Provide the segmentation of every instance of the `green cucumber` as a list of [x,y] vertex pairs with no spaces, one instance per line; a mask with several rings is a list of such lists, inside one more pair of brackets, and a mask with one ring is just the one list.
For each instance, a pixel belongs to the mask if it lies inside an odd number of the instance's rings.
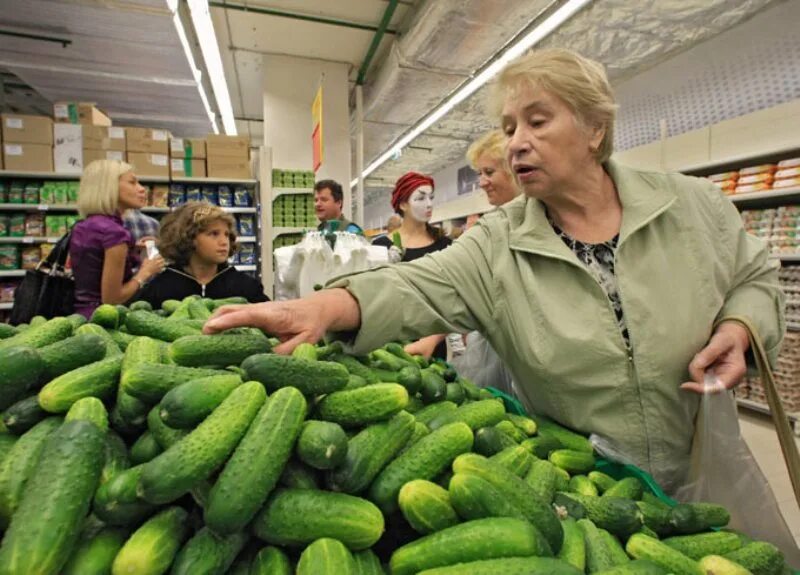
[[37,424],[16,441],[9,451],[6,457],[0,465],[0,525],[7,525],[19,506],[25,487],[35,471],[36,465],[48,438],[62,423],[62,419],[58,417],[50,417]]
[[502,421],[505,415],[505,410],[502,402],[495,399],[489,400],[482,400],[459,406],[455,411],[450,411],[439,416],[428,424],[432,430],[447,424],[459,421],[465,423],[474,431],[484,427],[494,426]]
[[241,366],[247,374],[248,379],[261,382],[270,393],[289,386],[298,388],[305,396],[331,393],[341,390],[347,385],[349,374],[345,367],[337,363],[312,361],[288,356],[282,356],[271,354],[257,354],[249,357],[242,362]]
[[637,504],[642,514],[644,524],[660,536],[667,535],[671,533],[673,529],[670,520],[671,515],[670,508],[656,505],[643,501],[638,501]]
[[403,345],[399,343],[395,342],[391,342],[384,345],[384,349],[390,353],[396,356],[402,360],[408,365],[417,366],[415,358],[410,354],[406,352]]
[[398,455],[404,452],[419,441],[419,440],[428,435],[430,431],[426,425],[418,421],[414,423],[413,431],[411,436],[408,440],[405,445],[400,451]]
[[164,451],[151,432],[145,431],[136,441],[131,447],[130,452],[130,459],[133,464],[138,465],[151,460]]
[[178,506],[166,508],[140,526],[124,544],[114,560],[112,568],[112,575],[156,575],[166,573],[183,543],[188,535],[188,513]]
[[546,460],[537,460],[532,463],[528,472],[525,477],[525,481],[532,489],[535,494],[541,501],[551,504],[557,490],[558,476],[557,468],[553,464]]
[[204,321],[210,318],[212,314],[208,306],[203,302],[199,300],[189,303],[189,314],[191,319],[200,320]]
[[603,529],[599,529],[600,536],[605,542],[614,566],[621,566],[631,561],[618,539],[608,531]]
[[316,470],[295,459],[290,459],[286,464],[277,483],[285,487],[301,489],[320,489],[320,481]]
[[146,311],[150,312],[154,311],[151,303],[145,300],[138,300],[132,303],[131,303],[129,307],[129,311]]
[[599,493],[596,487],[586,475],[576,475],[571,477],[569,482],[568,491],[582,495],[598,496]]
[[6,409],[2,416],[2,421],[8,431],[12,434],[17,435],[21,435],[30,429],[35,425],[50,415],[40,407],[37,394],[18,401]]
[[675,533],[682,534],[690,534],[703,532],[713,528],[717,528],[726,526],[730,519],[730,513],[722,506],[709,503],[688,503],[677,505],[670,510],[670,522]]
[[533,525],[523,520],[505,517],[480,519],[457,525],[418,539],[395,550],[390,559],[390,567],[392,575],[413,575],[428,569],[449,566],[472,561],[499,558],[536,556],[545,557],[553,555],[546,541]]
[[318,360],[317,347],[316,345],[309,343],[305,342],[300,344],[293,350],[291,355],[294,357],[309,360],[316,361]]
[[369,497],[383,512],[388,514],[397,509],[397,498],[400,490],[405,483],[414,479],[425,479],[432,480],[449,466],[457,456],[470,450],[473,444],[473,433],[465,423],[458,422],[441,427],[433,431],[387,465],[376,478],[369,489]]
[[513,558],[506,558],[475,561],[421,571],[418,575],[528,575],[532,574],[541,575],[582,575],[580,571],[566,563],[557,559],[546,557],[515,557]]
[[125,351],[122,366],[122,371],[123,375],[129,370],[135,366],[141,364],[161,364],[162,360],[164,343],[152,338],[144,336],[136,336],[128,345]]
[[325,396],[317,405],[317,414],[321,419],[339,424],[345,427],[357,427],[389,419],[404,408],[408,402],[408,392],[402,385],[391,383],[379,383],[352,390],[336,391]]
[[128,332],[134,335],[146,336],[165,341],[171,342],[185,336],[198,334],[198,330],[180,323],[176,321],[162,318],[152,313],[144,311],[135,311],[128,314],[126,321],[126,325]]
[[385,575],[380,560],[374,552],[369,549],[353,553],[354,563],[354,570],[353,575]]
[[618,536],[624,538],[640,530],[643,524],[642,515],[635,501],[613,497],[605,497],[581,495],[573,493],[558,492],[554,500],[555,506],[564,507],[568,514],[577,519],[586,517],[594,522],[600,528],[605,529]]
[[642,497],[642,502],[652,505],[660,507],[665,510],[670,511],[672,507],[667,504],[656,496],[648,491],[646,491]]
[[380,379],[375,374],[371,368],[363,364],[355,357],[340,353],[336,353],[330,356],[329,360],[344,366],[349,374],[357,375],[365,379],[368,384],[380,383]]
[[263,386],[256,382],[248,382],[235,389],[211,415],[185,437],[152,460],[144,464],[139,489],[141,497],[151,503],[169,503],[186,493],[197,484],[206,479],[226,461],[247,430],[266,398]]
[[[662,567],[651,561],[643,559],[635,559],[628,562],[597,573],[596,575],[668,575],[668,571]],[[714,571],[718,575],[723,575],[723,573]]]
[[478,476],[465,473],[457,473],[450,478],[448,491],[451,503],[458,515],[466,520],[480,519],[490,517],[509,517],[521,519],[526,518],[522,511],[516,507],[507,499],[503,495],[502,491],[486,480]]
[[532,454],[541,459],[547,459],[550,453],[556,450],[563,448],[563,446],[556,438],[552,437],[536,436],[524,440],[521,444],[529,450]]
[[353,551],[368,548],[378,541],[384,530],[384,517],[376,506],[367,500],[346,494],[324,491],[297,489],[278,489],[271,496],[252,524],[253,531],[259,538],[271,544],[294,547],[303,546],[317,539],[327,537],[336,538]]
[[17,329],[9,324],[8,323],[0,322],[0,339],[6,339],[11,337],[17,334]]
[[98,325],[89,323],[79,327],[75,331],[75,335],[94,335],[101,338],[104,342],[105,353],[104,357],[108,358],[122,355],[122,351],[111,336],[105,329]]
[[[712,573],[716,575],[754,575],[751,571],[742,566],[719,555],[709,555],[699,560],[700,568],[706,573]],[[789,573],[783,569],[782,573]]]
[[778,575],[783,572],[784,560],[784,556],[778,548],[767,542],[762,542],[756,541],[743,546],[739,549],[723,555],[723,557],[747,569],[754,575]]
[[423,382],[422,374],[417,366],[405,366],[398,371],[392,371],[374,368],[372,370],[379,383],[397,383],[405,387],[409,394],[415,394],[421,390]]
[[591,575],[615,567],[617,564],[605,538],[595,524],[590,519],[578,519],[577,524],[583,533],[586,551],[586,572]]
[[76,335],[38,349],[39,354],[44,366],[44,375],[46,382],[63,374],[88,364],[101,360],[105,354],[105,343],[102,338],[94,334],[87,333]]
[[337,468],[328,473],[327,484],[330,489],[347,493],[358,493],[366,489],[386,465],[395,458],[397,454],[406,444],[414,431],[415,421],[414,416],[402,410],[390,420],[368,426],[349,440],[345,461]]
[[494,465],[487,459],[477,454],[465,454],[458,457],[453,463],[453,469],[456,474],[465,473],[476,475],[488,481],[494,486],[538,528],[547,539],[554,553],[558,552],[561,547],[563,536],[561,525],[557,516],[551,506],[537,497],[533,489],[524,481],[509,471]]
[[78,400],[87,397],[94,397],[105,399],[112,397],[118,385],[122,360],[122,356],[120,355],[95,362],[66,373],[52,380],[39,391],[39,403],[44,410],[53,413],[64,413]]
[[602,494],[615,485],[617,481],[608,475],[602,472],[593,470],[588,473],[588,477],[595,485],[599,493]]
[[542,416],[534,415],[532,417],[537,424],[539,436],[551,438],[558,441],[564,448],[569,450],[590,453],[594,451],[593,447],[588,438],[564,427]]
[[157,507],[140,499],[136,492],[142,469],[142,464],[122,471],[101,485],[95,494],[92,508],[95,515],[108,525],[121,526],[134,525],[151,515]]
[[450,502],[448,491],[437,484],[424,480],[413,480],[404,484],[398,495],[398,504],[403,515],[414,530],[421,534],[425,535],[441,530],[459,523],[459,518]]
[[340,541],[330,538],[319,538],[312,543],[301,553],[296,572],[297,575],[353,575],[355,566],[352,554]]
[[428,404],[432,404],[446,400],[447,392],[447,385],[445,380],[434,370],[428,368],[420,371],[421,379],[420,395],[424,403]]
[[196,426],[212,413],[242,381],[239,375],[230,373],[225,375],[218,375],[203,377],[185,382],[169,390],[161,399],[159,413],[161,418],[168,426],[178,429],[190,429]]
[[463,388],[458,382],[446,383],[446,392],[445,401],[451,401],[457,405],[461,405],[465,401],[466,397]]
[[699,534],[669,537],[662,542],[679,551],[688,557],[699,561],[699,560],[708,555],[724,555],[740,549],[743,546],[741,540],[737,534],[723,531],[700,533]]
[[136,337],[126,332],[121,331],[117,330],[109,330],[108,333],[119,348],[122,352],[126,351],[128,347]]
[[102,485],[121,472],[129,468],[130,464],[127,447],[121,437],[110,429],[106,434],[105,464],[101,473],[100,484]]
[[296,452],[299,459],[308,465],[316,469],[325,470],[334,469],[343,463],[347,454],[348,438],[342,427],[335,423],[324,421],[309,420],[305,422],[297,441]]
[[506,434],[513,439],[516,443],[520,443],[528,437],[512,423],[507,420],[503,420],[494,426],[494,427],[499,430]]
[[416,367],[416,362],[409,362],[390,352],[384,349],[377,349],[368,354],[373,368],[391,371],[400,371],[401,369],[410,365]]
[[168,426],[164,423],[159,414],[160,406],[155,406],[149,412],[147,418],[147,429],[162,449],[165,450],[185,437],[190,432],[187,430],[175,429]]
[[24,491],[18,508],[13,516],[0,548],[0,573],[57,573],[65,565],[76,545],[81,526],[89,510],[94,492],[98,485],[104,461],[105,435],[95,424],[80,419],[64,423],[48,437],[36,467]]
[[100,326],[107,329],[115,329],[119,326],[120,315],[118,310],[114,305],[106,304],[102,304],[96,308],[90,317],[89,322]]
[[230,373],[221,370],[183,367],[175,365],[145,364],[137,364],[124,372],[121,379],[121,390],[144,402],[152,404],[158,403],[167,392],[181,384],[195,379],[217,375],[230,375]]
[[354,375],[350,374],[348,378],[348,383],[342,390],[349,390],[361,388],[368,385],[365,379],[359,376]]
[[428,405],[417,411],[414,415],[417,420],[427,426],[436,418],[445,412],[454,411],[459,407],[455,403],[447,401],[440,402]]
[[510,413],[506,413],[505,418],[510,421],[521,431],[528,437],[531,437],[536,435],[538,427],[535,421],[526,416]]
[[75,402],[70,408],[65,417],[65,421],[82,420],[88,421],[94,424],[103,432],[107,432],[109,427],[108,414],[106,409],[102,402],[95,397],[85,397]]
[[519,445],[516,445],[505,449],[488,458],[493,462],[504,467],[512,472],[519,477],[525,477],[533,462],[533,458],[525,448]]
[[60,575],[106,575],[110,573],[114,559],[126,540],[128,535],[126,530],[113,527],[105,527],[98,533],[91,537],[84,538],[75,550]]
[[[206,524],[218,534],[231,534],[244,528],[260,509],[275,486],[291,454],[300,431],[307,411],[307,404],[303,395],[295,388],[284,388],[277,391],[266,400],[217,479],[210,493],[204,516]],[[261,383],[251,383],[263,390]],[[248,489],[242,489],[242,485],[249,485]]]
[[635,533],[628,540],[626,547],[627,554],[636,559],[645,559],[657,564],[675,575],[705,575],[699,564],[694,560],[660,541],[639,533]]
[[593,454],[585,452],[566,449],[561,449],[551,452],[548,458],[553,464],[571,474],[586,474],[594,468],[596,462]]
[[197,367],[211,365],[217,365],[224,366],[241,364],[244,360],[252,355],[270,352],[270,346],[266,337],[262,334],[249,333],[247,334],[195,335],[181,337],[170,344],[168,350],[169,357],[175,364],[190,367]]
[[66,318],[61,317],[59,318],[54,318],[36,327],[33,326],[11,337],[0,340],[0,349],[4,349],[9,347],[24,346],[35,348],[41,348],[45,346],[67,338],[73,333],[73,326],[70,320]]
[[7,433],[0,433],[0,467],[9,454],[11,449],[16,442],[17,437]]
[[236,533],[222,537],[215,535],[208,527],[204,527],[185,543],[177,555],[170,571],[171,575],[220,575],[226,573],[238,554],[247,542],[249,535],[245,533]]
[[644,491],[644,487],[641,481],[635,477],[626,477],[616,482],[615,484],[604,491],[603,496],[615,497],[619,497],[636,500],[641,500]]
[[586,568],[586,542],[584,536],[583,530],[577,523],[575,519],[568,517],[561,521],[562,528],[564,534],[562,546],[558,554],[558,558],[570,564],[581,572],[584,572]]
[[[492,456],[506,449],[517,447],[518,444],[510,437],[501,430],[494,426],[482,427],[475,432],[475,440],[474,451],[487,457]],[[519,445],[524,448],[526,446]]]
[[0,409],[5,409],[29,395],[29,390],[34,389],[40,384],[44,371],[44,365],[37,350],[31,347],[23,346],[0,348]]
[[257,553],[250,567],[249,575],[295,575],[291,563],[288,557],[280,548],[271,546],[266,546]]

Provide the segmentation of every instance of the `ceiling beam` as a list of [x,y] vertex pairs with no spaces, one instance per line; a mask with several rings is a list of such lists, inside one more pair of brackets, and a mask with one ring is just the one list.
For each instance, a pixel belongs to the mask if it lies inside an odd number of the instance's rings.
[[379,26],[374,35],[365,58],[360,67],[358,72],[357,85],[363,85],[365,81],[368,69],[387,30],[398,4],[398,0],[390,0],[385,10]]

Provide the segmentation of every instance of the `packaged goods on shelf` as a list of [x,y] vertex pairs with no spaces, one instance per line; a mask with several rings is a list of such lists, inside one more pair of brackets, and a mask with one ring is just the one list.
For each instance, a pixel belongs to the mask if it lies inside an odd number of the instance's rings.
[[5,214],[0,214],[0,237],[5,237],[9,235],[9,217]]
[[[785,336],[774,373],[777,392],[786,411],[796,413],[800,412],[800,333],[789,331]],[[763,405],[768,405],[765,392],[759,377],[747,376],[738,391],[740,396]]]
[[74,226],[80,219],[81,218],[77,215],[67,215],[65,216],[67,231],[71,230]]
[[111,126],[111,119],[92,103],[82,102],[58,102],[54,104],[53,112],[56,122],[87,125],[94,126]]
[[756,210],[746,210],[742,212],[743,224],[747,232],[764,240],[768,243],[770,250],[776,253],[785,253],[792,254],[800,251],[800,206],[783,206],[776,209]]
[[67,233],[67,217],[64,215],[47,215],[45,218],[45,231],[47,236],[52,237],[59,237]]
[[34,205],[39,203],[40,193],[40,188],[41,184],[37,182],[29,182],[25,184],[23,195],[23,203],[25,204]]
[[22,204],[24,197],[25,183],[20,181],[12,181],[9,187],[8,186],[7,199],[8,203],[17,204]]
[[219,205],[219,199],[217,191],[217,187],[213,185],[205,185],[201,187],[201,200],[205,202],[209,203],[213,205]]
[[768,184],[772,183],[774,179],[773,173],[767,172],[762,172],[762,173],[740,177],[738,180],[738,186],[757,184],[761,183]]
[[749,176],[764,173],[771,173],[777,170],[777,164],[761,164],[763,165],[752,166],[739,169],[739,175],[740,179],[745,176]]
[[173,184],[169,186],[168,203],[169,207],[175,207],[186,203],[186,195],[185,186],[178,184]]
[[243,265],[255,265],[256,261],[255,244],[241,244],[238,254],[239,263]]
[[170,141],[170,154],[172,158],[201,159],[206,159],[206,140],[193,138],[172,138]]
[[790,167],[781,169],[775,172],[774,177],[776,181],[783,179],[796,178],[800,177],[800,167]]
[[[17,114],[2,114],[2,139],[5,144],[36,144],[48,147],[52,147],[53,143],[53,122],[49,117]],[[7,166],[6,169],[14,169]]]
[[730,180],[716,181],[713,182],[716,186],[723,190],[726,194],[733,194],[737,185],[737,180],[729,179]]
[[13,302],[14,298],[15,291],[17,287],[17,284],[12,282],[8,282],[4,283],[0,283],[0,302],[5,303]]
[[244,214],[238,216],[237,226],[238,228],[238,234],[241,236],[251,236],[255,235],[255,218],[251,215]]
[[0,245],[0,270],[6,271],[19,269],[19,246],[15,245]]
[[148,204],[153,207],[168,207],[169,190],[171,189],[166,185],[153,185],[150,190]]
[[39,213],[25,215],[25,235],[28,236],[40,237],[45,235],[45,219],[43,214]]
[[0,203],[8,203],[8,190],[9,184],[7,180],[0,180]]
[[773,183],[773,189],[782,189],[796,187],[800,187],[800,177],[796,177],[794,178],[788,178],[777,180]]
[[4,142],[3,149],[4,166],[6,170],[18,171],[41,172],[53,172],[53,149],[51,144],[12,143]]
[[21,249],[21,269],[28,270],[35,269],[41,260],[41,251],[39,246],[29,246]]
[[9,218],[9,231],[8,235],[11,237],[23,237],[25,234],[25,214],[12,214]]
[[780,161],[777,165],[777,169],[779,170],[796,167],[800,167],[800,157],[794,157],[796,158],[791,158]]
[[155,154],[169,157],[169,131],[161,129],[139,128],[129,127],[125,128],[126,136],[126,146],[128,152]]
[[47,243],[40,245],[41,257],[42,259],[46,259],[48,257],[55,247],[55,244]]
[[185,202],[198,202],[202,201],[202,197],[201,186],[197,184],[190,184],[185,186]]
[[771,189],[771,185],[766,183],[756,183],[758,184],[742,185],[738,185],[735,189],[735,194],[744,193],[749,193],[761,191],[765,191]]
[[784,266],[779,271],[779,279],[781,288],[785,295],[786,300],[785,317],[787,323],[800,326],[800,266]]
[[231,187],[227,185],[220,185],[217,190],[217,197],[219,206],[224,207],[234,207],[234,200],[233,191]]
[[253,204],[253,199],[250,190],[245,186],[235,186],[233,193],[233,202],[235,207],[251,207]]
[[721,173],[714,174],[707,176],[708,179],[715,182],[720,182],[728,180],[737,180],[739,177],[739,171],[729,171]]

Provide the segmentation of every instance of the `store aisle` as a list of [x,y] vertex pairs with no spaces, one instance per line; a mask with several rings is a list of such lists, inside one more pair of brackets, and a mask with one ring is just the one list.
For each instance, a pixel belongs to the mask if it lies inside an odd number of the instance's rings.
[[[795,500],[787,470],[780,450],[780,446],[772,422],[768,417],[740,409],[739,415],[742,434],[762,470],[768,478],[787,523],[800,546],[800,508]],[[800,447],[800,438],[795,439]]]

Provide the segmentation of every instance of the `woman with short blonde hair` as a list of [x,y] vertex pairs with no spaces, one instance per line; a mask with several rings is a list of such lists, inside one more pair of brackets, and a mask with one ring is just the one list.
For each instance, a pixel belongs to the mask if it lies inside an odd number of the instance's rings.
[[[96,160],[86,167],[81,178],[78,199],[78,207],[81,215],[85,218],[74,226],[70,241],[70,257],[75,283],[75,310],[88,318],[100,304],[121,304],[127,302],[151,279],[163,269],[164,261],[160,256],[140,262],[135,250],[135,243],[130,233],[123,224],[122,217],[125,210],[142,208],[146,203],[146,190],[139,182],[130,164],[114,160]],[[133,269],[138,266],[138,271],[134,274]]]
[[237,296],[243,297],[252,303],[267,301],[260,283],[250,276],[228,265],[228,261],[238,250],[236,222],[232,216],[219,207],[203,202],[189,202],[164,217],[161,224],[158,243],[159,251],[170,263],[165,272],[153,281],[136,298],[146,301],[159,308],[166,299],[180,300],[191,295],[220,299]]
[[479,185],[486,194],[490,204],[496,207],[505,204],[519,195],[520,191],[511,173],[505,158],[507,139],[502,131],[495,129],[483,135],[468,148],[467,157],[471,167],[479,174]]

